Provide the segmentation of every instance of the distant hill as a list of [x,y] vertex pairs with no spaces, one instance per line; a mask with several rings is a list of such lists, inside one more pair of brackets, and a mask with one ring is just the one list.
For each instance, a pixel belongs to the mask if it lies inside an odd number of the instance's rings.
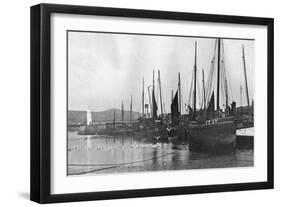
[[[99,112],[92,112],[92,118],[94,122],[102,122],[111,121],[113,120],[114,112],[115,110],[115,120],[117,121],[121,121],[121,110],[119,109],[111,109],[107,110]],[[86,111],[70,111],[72,110],[68,111],[68,124],[70,125],[81,124],[85,124],[86,122]],[[137,112],[132,112],[132,120],[137,119],[140,117],[141,113]],[[124,111],[124,117],[125,121],[128,121],[130,118],[130,111]]]

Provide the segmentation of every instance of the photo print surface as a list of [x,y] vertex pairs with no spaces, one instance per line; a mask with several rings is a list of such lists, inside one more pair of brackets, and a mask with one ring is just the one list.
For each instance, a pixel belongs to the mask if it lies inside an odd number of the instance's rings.
[[249,39],[218,37],[175,36],[158,34],[138,34],[89,31],[67,31],[67,176],[82,175],[181,170],[244,167],[254,167],[254,109],[255,39]]

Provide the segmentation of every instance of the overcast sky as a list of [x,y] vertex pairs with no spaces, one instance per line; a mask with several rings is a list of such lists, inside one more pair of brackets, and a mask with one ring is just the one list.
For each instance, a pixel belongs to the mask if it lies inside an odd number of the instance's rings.
[[[153,68],[155,71],[155,76],[160,69],[163,95],[166,112],[170,112],[171,94],[172,90],[176,91],[178,79],[178,72],[181,72],[181,82],[183,102],[187,103],[188,96],[191,78],[194,65],[194,45],[196,40],[198,45],[197,58],[198,78],[201,83],[202,77],[202,68],[204,68],[206,79],[210,70],[212,57],[214,53],[215,39],[211,38],[199,38],[164,36],[138,35],[82,32],[68,32],[68,99],[69,110],[87,110],[88,106],[93,111],[101,111],[113,108],[119,108],[123,99],[125,110],[129,110],[130,96],[133,95],[133,111],[141,111],[142,78],[144,78],[145,86],[145,103],[148,103],[148,99],[147,86],[152,84],[152,80]],[[240,86],[242,83],[243,89],[243,104],[246,105],[245,87],[243,70],[242,53],[242,43],[245,47],[246,65],[247,69],[250,99],[254,99],[254,72],[255,68],[254,63],[254,40],[236,40],[224,39],[224,54],[226,66],[229,74],[229,83],[232,91],[231,96],[237,103],[238,107],[240,104]]]

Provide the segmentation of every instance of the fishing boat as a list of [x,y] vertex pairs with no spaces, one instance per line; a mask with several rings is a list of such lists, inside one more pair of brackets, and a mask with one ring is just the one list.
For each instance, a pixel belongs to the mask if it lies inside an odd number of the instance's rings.
[[237,146],[237,148],[242,149],[253,149],[254,145],[254,103],[253,99],[251,104],[250,106],[250,101],[248,88],[247,73],[246,66],[245,49],[243,44],[242,46],[242,55],[244,74],[245,86],[247,105],[243,106],[242,98],[243,94],[243,88],[241,84],[240,87],[240,107],[237,108],[236,125]]
[[234,121],[218,121],[212,120],[215,121],[210,124],[191,123],[188,127],[189,137],[189,149],[192,151],[210,152],[219,153],[234,152],[236,145],[236,127]]
[[[221,56],[220,52],[221,46],[221,41],[219,38],[215,43],[215,50],[216,52],[216,45],[218,45],[217,54],[218,59],[217,62],[218,63],[217,70],[217,110],[214,110],[214,90],[212,93],[210,101],[207,108],[204,109],[197,112],[196,105],[196,83],[197,61],[197,44],[195,41],[195,55],[193,89],[194,89],[193,94],[194,95],[193,102],[193,108],[191,111],[191,120],[187,126],[188,132],[189,149],[192,151],[196,151],[218,153],[230,153],[234,152],[236,145],[236,126],[234,120],[233,112],[235,111],[235,102],[231,103],[232,107],[231,110],[227,102],[225,112],[223,114],[219,104],[220,98],[220,82],[221,84],[220,76],[223,71],[220,71],[221,59],[220,61]],[[214,66],[215,53],[212,62],[212,66]],[[226,79],[225,81],[225,86],[227,89]],[[228,99],[226,96],[226,102]],[[206,97],[203,98],[206,100]]]
[[[161,80],[160,76],[160,72],[158,69],[158,76],[157,81],[159,92],[159,97],[160,101],[158,102],[160,105],[160,113],[158,116],[158,105],[156,100],[155,91],[155,82],[154,69],[153,72],[152,85],[147,86],[148,94],[149,104],[145,104],[144,101],[144,80],[143,78],[142,91],[142,115],[140,119],[138,121],[138,127],[136,131],[135,130],[135,135],[138,136],[152,139],[155,141],[166,141],[167,139],[166,128],[166,117],[164,111],[162,96]],[[152,87],[152,92],[151,90]],[[150,113],[149,111],[150,108]]]
[[172,142],[177,141],[185,141],[187,136],[185,125],[181,122],[181,88],[180,73],[178,73],[178,87],[176,92],[174,96],[172,90],[171,116],[170,117],[170,124],[167,128],[166,131],[167,129],[168,140]]
[[170,141],[174,141],[179,139],[178,127],[179,125],[179,116],[180,116],[178,100],[178,91],[179,93],[178,89],[174,97],[173,96],[172,94],[171,112],[171,124],[167,129],[168,140]]

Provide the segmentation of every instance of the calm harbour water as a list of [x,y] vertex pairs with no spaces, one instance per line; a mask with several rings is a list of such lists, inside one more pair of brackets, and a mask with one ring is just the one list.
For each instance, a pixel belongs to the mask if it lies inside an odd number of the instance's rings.
[[187,143],[157,142],[153,142],[150,138],[138,138],[130,136],[117,137],[94,135],[78,135],[77,132],[68,131],[68,175],[75,175],[105,173],[133,172],[154,171],[178,170],[191,169],[221,168],[234,167],[249,167],[254,165],[253,156],[253,150],[239,150],[237,149],[235,153],[230,155],[214,155],[190,152]]

